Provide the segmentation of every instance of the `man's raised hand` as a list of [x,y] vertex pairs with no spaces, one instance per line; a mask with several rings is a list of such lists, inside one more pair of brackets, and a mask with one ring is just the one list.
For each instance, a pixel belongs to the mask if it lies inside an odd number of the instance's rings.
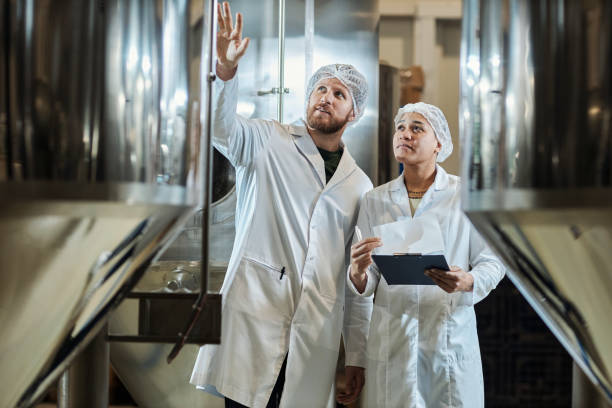
[[241,13],[237,13],[236,18],[236,24],[234,27],[230,7],[228,2],[224,2],[222,7],[219,3],[217,10],[218,20],[217,45],[217,76],[224,81],[231,79],[235,74],[238,62],[245,53],[250,41],[249,38],[242,38],[243,19]]

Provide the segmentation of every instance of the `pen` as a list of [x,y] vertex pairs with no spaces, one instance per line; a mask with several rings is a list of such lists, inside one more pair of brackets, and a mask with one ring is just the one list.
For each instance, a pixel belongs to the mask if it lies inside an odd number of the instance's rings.
[[355,226],[355,234],[358,241],[358,242],[363,240],[363,238],[360,230],[358,226]]

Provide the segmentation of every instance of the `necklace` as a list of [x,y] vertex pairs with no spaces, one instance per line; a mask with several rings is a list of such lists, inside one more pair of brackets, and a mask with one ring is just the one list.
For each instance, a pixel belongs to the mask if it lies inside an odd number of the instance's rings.
[[409,198],[416,199],[420,199],[425,195],[426,191],[408,191],[408,194]]

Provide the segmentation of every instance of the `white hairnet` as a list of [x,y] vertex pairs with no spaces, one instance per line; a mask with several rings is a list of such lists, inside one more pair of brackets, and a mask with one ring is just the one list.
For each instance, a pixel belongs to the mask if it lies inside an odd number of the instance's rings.
[[308,83],[306,93],[306,108],[307,108],[310,97],[318,82],[324,79],[335,78],[339,80],[348,90],[352,99],[355,118],[354,123],[363,115],[368,95],[368,86],[365,78],[354,66],[347,64],[331,64],[319,68],[311,77]]
[[443,162],[453,152],[453,146],[450,132],[446,118],[442,111],[436,106],[421,102],[411,104],[407,104],[400,108],[394,120],[395,125],[397,126],[399,121],[405,113],[413,112],[418,113],[425,117],[425,118],[433,128],[435,135],[441,145],[441,149],[437,157],[437,162]]

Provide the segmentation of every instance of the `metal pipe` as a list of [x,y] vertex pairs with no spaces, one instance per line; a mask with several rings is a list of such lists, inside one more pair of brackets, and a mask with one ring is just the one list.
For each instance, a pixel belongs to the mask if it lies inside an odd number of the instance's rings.
[[8,2],[0,2],[0,25],[3,27],[0,30],[0,182],[6,182],[11,174],[9,152],[10,154],[9,127],[9,114],[8,110],[9,104],[9,99],[8,86],[9,82],[8,67],[9,55],[8,32],[8,27],[10,27],[9,12],[9,6]]
[[210,210],[212,194],[213,161],[212,140],[212,108],[211,104],[212,98],[212,82],[216,79],[213,56],[215,47],[216,21],[216,0],[210,0],[208,12],[209,22],[209,30],[207,62],[205,80],[206,78],[206,94],[205,107],[206,117],[204,129],[205,135],[203,146],[203,151],[207,158],[204,170],[204,175],[205,185],[203,189],[202,214],[202,249],[201,264],[200,268],[201,272],[201,278],[200,293],[196,301],[193,306],[191,317],[182,333],[179,333],[180,338],[172,349],[167,358],[169,364],[178,354],[184,345],[197,320],[204,307],[208,290],[209,262],[209,238]]
[[62,375],[58,384],[58,408],[76,408],[80,407],[103,408],[108,408],[109,368],[109,359],[110,355],[108,342],[106,341],[107,331],[107,325],[105,325],[91,342],[79,355],[68,369]]
[[279,47],[278,51],[279,55],[279,82],[278,105],[278,121],[281,122],[283,121],[283,101],[285,92],[284,69],[285,45],[285,0],[279,0],[279,24],[278,28],[279,34]]
[[305,0],[305,28],[304,32],[305,42],[305,74],[304,83],[307,84],[309,79],[313,72],[314,56],[313,58],[314,48],[314,21],[315,17],[314,8],[314,0]]
[[594,408],[607,408],[612,407],[605,398],[601,392],[584,373],[580,367],[574,361],[572,372],[572,408],[581,408],[585,407]]
[[70,394],[70,367],[62,375],[58,381],[57,396],[57,404],[58,408],[70,408],[70,402],[69,398]]
[[216,25],[216,0],[210,0],[209,5],[209,33],[206,83],[206,99],[205,104],[206,116],[206,122],[204,127],[206,134],[205,151],[207,155],[207,160],[204,180],[206,184],[203,193],[202,235],[201,282],[200,296],[206,295],[208,291],[209,261],[209,242],[210,208],[212,199],[213,169],[212,128],[212,82],[216,79],[213,54],[214,56]]

